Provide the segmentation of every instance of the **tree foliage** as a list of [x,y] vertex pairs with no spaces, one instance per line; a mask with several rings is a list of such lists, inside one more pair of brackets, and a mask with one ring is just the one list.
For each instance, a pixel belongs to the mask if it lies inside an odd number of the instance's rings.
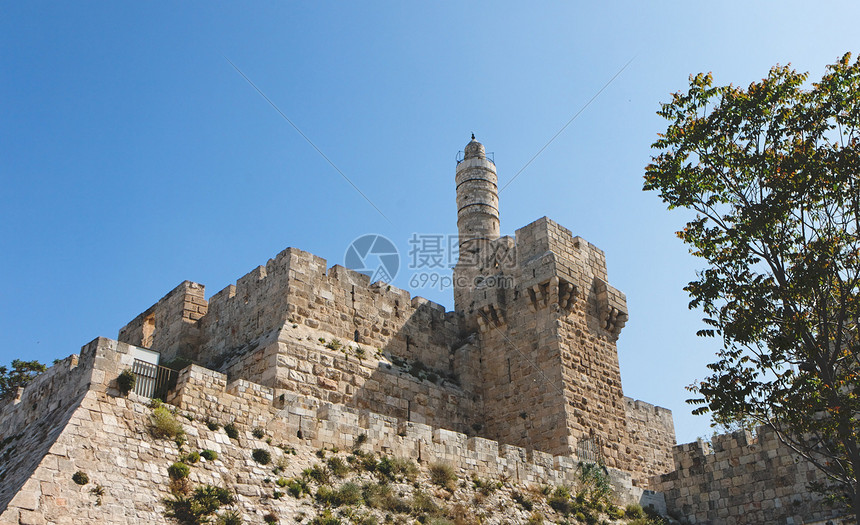
[[687,93],[676,93],[657,113],[670,123],[652,147],[660,151],[646,170],[644,189],[657,191],[670,208],[687,208],[696,214],[677,235],[708,264],[686,288],[692,299],[689,307],[703,309],[707,326],[698,335],[722,338],[722,346],[707,378],[689,388],[699,396],[689,401],[698,406],[694,413],[710,413],[717,424],[741,420],[773,426],[780,438],[826,473],[831,497],[842,498],[860,515],[858,487],[860,418],[858,346],[860,315],[860,64],[848,54],[828,67],[821,80],[806,86],[807,75],[782,66],[773,67],[767,77],[744,88],[714,85],[711,74],[692,75]]
[[36,361],[25,361],[16,359],[11,362],[12,369],[10,370],[5,366],[0,366],[0,400],[12,395],[16,392],[18,387],[23,387],[39,374],[46,370],[46,366]]

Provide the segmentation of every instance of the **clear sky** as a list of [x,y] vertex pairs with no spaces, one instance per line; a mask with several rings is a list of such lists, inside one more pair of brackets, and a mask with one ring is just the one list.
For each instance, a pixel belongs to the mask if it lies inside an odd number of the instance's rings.
[[[705,376],[716,342],[695,338],[702,314],[689,311],[683,287],[701,266],[673,234],[684,222],[683,212],[665,210],[657,195],[640,191],[655,135],[666,127],[655,112],[670,93],[684,88],[689,74],[712,70],[716,83],[745,85],[764,76],[772,65],[789,63],[815,78],[846,51],[860,52],[860,7],[852,2],[710,2],[528,2],[278,2],[230,4],[207,2],[5,2],[0,13],[0,270],[0,365],[17,358],[51,360],[69,355],[97,336],[116,337],[118,329],[186,278],[206,285],[208,297],[290,245],[342,264],[351,240],[371,232],[394,240],[404,260],[393,284],[452,307],[451,289],[410,286],[410,236],[456,233],[455,158],[473,132],[494,155],[502,187],[519,174],[500,195],[502,233],[507,235],[545,214],[606,251],[610,283],[627,294],[630,317],[618,343],[625,394],[673,409],[679,443],[710,434],[707,418],[690,416],[684,386]],[[249,85],[227,59],[248,76],[341,172],[343,176]],[[551,138],[581,109],[579,116],[547,146]],[[353,182],[382,213],[361,196],[343,177]],[[582,111],[583,107],[623,68],[622,72]]]

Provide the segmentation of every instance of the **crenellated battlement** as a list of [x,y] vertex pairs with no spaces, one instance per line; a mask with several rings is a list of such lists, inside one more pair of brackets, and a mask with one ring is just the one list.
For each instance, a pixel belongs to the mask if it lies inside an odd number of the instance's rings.
[[546,217],[543,217],[516,231],[516,238],[502,237],[491,242],[471,256],[469,261],[459,261],[458,267],[472,265],[477,268],[471,282],[459,282],[461,303],[469,325],[486,330],[492,325],[499,326],[522,306],[515,301],[521,301],[533,311],[548,307],[570,313],[576,301],[585,301],[588,305],[587,313],[593,317],[592,324],[617,338],[628,318],[626,296],[608,284],[604,252]]
[[[503,444],[487,439],[377,413],[370,410],[360,410],[293,393],[285,393],[241,379],[229,381],[226,375],[191,364],[180,373],[175,394],[168,401],[196,419],[205,420],[220,412],[220,406],[244,406],[244,411],[219,416],[230,418],[235,424],[250,428],[261,428],[287,442],[301,443],[313,448],[350,449],[360,435],[364,435],[371,450],[382,454],[413,458],[420,462],[433,463],[441,462],[476,475],[493,479],[508,479],[516,483],[540,485],[573,485],[577,483],[578,465],[582,462],[591,462],[592,458],[573,455],[555,456],[543,452]],[[619,502],[639,502],[643,493],[642,489],[633,486],[629,473],[610,468],[609,473]]]
[[[371,283],[368,276],[339,265],[327,266],[325,259],[295,248],[287,248],[262,266],[257,267],[211,297],[208,302],[203,297],[205,287],[201,284],[185,281],[119,331],[120,340],[160,351],[165,361],[180,357],[207,364],[215,363],[231,352],[246,351],[258,342],[278,338],[276,333],[288,324],[301,323],[313,328],[321,328],[337,337],[377,347],[390,346],[390,336],[403,328],[401,320],[411,319],[417,313],[428,327],[451,326],[456,315],[447,313],[443,306],[382,282]],[[411,330],[415,334],[403,334],[401,354],[406,354],[407,336],[421,338],[418,330]],[[438,365],[444,356],[421,355]]]

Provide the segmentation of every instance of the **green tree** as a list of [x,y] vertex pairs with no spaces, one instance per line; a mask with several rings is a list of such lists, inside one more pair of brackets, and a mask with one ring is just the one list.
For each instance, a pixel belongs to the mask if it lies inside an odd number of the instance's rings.
[[39,374],[46,370],[46,366],[36,361],[24,361],[16,359],[11,362],[12,367],[11,371],[5,366],[0,366],[0,399],[13,395],[17,390],[18,387],[23,387]]
[[858,349],[860,314],[860,64],[847,54],[827,69],[820,81],[806,86],[807,75],[779,65],[771,69],[767,77],[746,87],[714,86],[710,73],[691,76],[688,92],[675,94],[657,113],[668,121],[668,128],[651,147],[659,152],[646,169],[644,189],[657,191],[669,208],[684,208],[696,214],[677,235],[708,264],[686,288],[691,297],[690,308],[702,308],[707,326],[698,335],[721,338],[722,346],[714,363],[708,365],[712,375],[689,387],[698,397],[687,401],[698,406],[694,413],[711,413],[716,424],[744,421],[772,426],[781,440],[825,472],[828,482],[821,489],[860,515],[860,492],[856,476],[860,468],[860,401]]

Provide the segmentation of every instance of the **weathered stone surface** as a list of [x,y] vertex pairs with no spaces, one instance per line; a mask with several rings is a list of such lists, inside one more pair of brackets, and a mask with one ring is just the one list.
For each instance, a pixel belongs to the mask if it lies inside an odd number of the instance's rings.
[[809,482],[824,481],[823,475],[810,464],[780,442],[773,431],[765,427],[758,427],[755,437],[745,431],[717,436],[710,442],[699,441],[674,447],[673,452],[675,468],[673,472],[653,478],[650,486],[664,493],[669,512],[685,516],[695,516],[699,522],[748,524],[769,523],[805,523],[823,521],[839,516],[839,510],[823,505],[819,495],[809,492]]
[[[297,499],[270,500],[264,479],[272,475],[271,468],[258,465],[251,457],[251,449],[267,449],[285,477],[298,476],[321,448],[348,450],[366,436],[362,449],[396,456],[418,458],[427,463],[443,462],[472,475],[497,479],[508,476],[520,483],[551,484],[575,483],[577,472],[572,467],[578,458],[558,458],[440,428],[389,417],[292,393],[285,393],[283,404],[276,403],[272,388],[242,380],[228,383],[226,375],[192,364],[181,372],[170,400],[188,440],[181,451],[172,440],[152,437],[149,400],[132,394],[127,400],[105,386],[89,384],[82,397],[67,398],[65,409],[70,412],[67,422],[56,430],[55,442],[41,445],[46,455],[31,469],[11,469],[4,463],[0,473],[19,487],[12,498],[1,503],[0,523],[167,523],[162,500],[170,495],[167,468],[189,450],[216,450],[218,459],[193,464],[190,479],[193,484],[227,485],[239,495],[238,509],[246,516],[253,516],[261,502],[287,516],[299,513]],[[79,373],[92,366],[105,366],[116,376],[128,354],[127,345],[100,338],[83,348]],[[629,474],[611,470],[621,499],[636,501],[641,492],[631,486]],[[80,487],[71,479],[78,470],[88,474],[88,483]],[[238,439],[229,438],[222,427],[231,422],[239,431]],[[264,438],[255,437],[253,429],[264,429]],[[55,375],[53,381],[64,384],[62,375]],[[217,430],[210,429],[209,423],[218,423]],[[286,452],[295,448],[297,456]],[[33,383],[41,389],[48,385]]]

